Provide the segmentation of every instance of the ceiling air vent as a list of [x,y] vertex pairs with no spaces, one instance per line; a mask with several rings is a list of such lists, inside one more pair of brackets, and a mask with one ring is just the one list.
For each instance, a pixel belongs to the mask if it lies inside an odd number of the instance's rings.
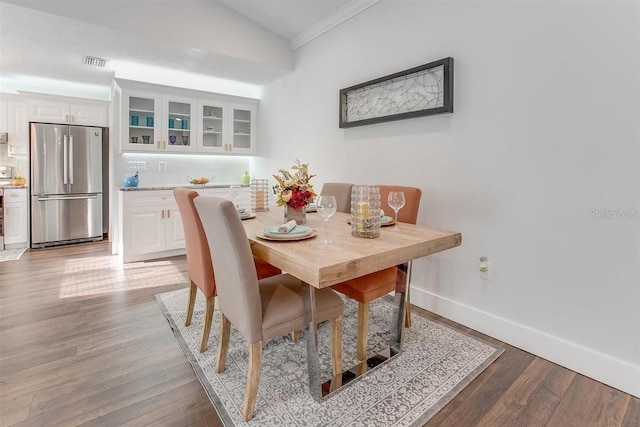
[[83,64],[91,66],[100,68],[104,68],[106,66],[107,60],[102,58],[91,56],[83,56]]

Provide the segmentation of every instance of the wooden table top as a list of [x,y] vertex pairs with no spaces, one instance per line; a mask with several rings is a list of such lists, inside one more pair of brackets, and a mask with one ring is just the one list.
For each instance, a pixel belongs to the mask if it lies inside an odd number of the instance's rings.
[[386,268],[452,248],[460,245],[462,240],[461,233],[402,223],[398,223],[400,230],[394,232],[392,226],[381,228],[379,238],[362,238],[351,235],[350,214],[337,213],[329,219],[328,225],[330,244],[326,245],[322,243],[324,239],[324,221],[318,213],[307,213],[307,225],[318,231],[317,237],[298,241],[269,241],[256,237],[267,227],[284,223],[284,213],[282,208],[272,208],[267,212],[257,212],[255,218],[243,220],[253,254],[316,288],[322,288]]

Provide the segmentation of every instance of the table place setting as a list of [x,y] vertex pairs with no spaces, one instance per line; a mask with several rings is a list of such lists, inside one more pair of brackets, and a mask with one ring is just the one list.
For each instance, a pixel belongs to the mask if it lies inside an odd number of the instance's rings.
[[256,214],[244,208],[238,208],[236,210],[241,220],[244,220],[254,218],[256,217]]
[[[381,227],[390,226],[395,224],[395,221],[393,217],[385,215],[382,213],[380,217],[380,225]],[[351,224],[351,219],[348,219],[346,223]]]
[[257,237],[267,240],[282,241],[294,241],[308,239],[316,236],[317,232],[312,228],[305,225],[297,224],[295,220],[291,220],[286,223],[267,227],[262,232],[262,234],[257,234]]

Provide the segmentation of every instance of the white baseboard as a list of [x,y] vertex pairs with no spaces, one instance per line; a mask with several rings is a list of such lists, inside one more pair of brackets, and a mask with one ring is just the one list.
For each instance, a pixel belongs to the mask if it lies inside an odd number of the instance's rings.
[[494,315],[437,295],[411,287],[411,303],[422,308],[526,351],[596,380],[636,397],[640,397],[640,366],[636,366],[578,344]]

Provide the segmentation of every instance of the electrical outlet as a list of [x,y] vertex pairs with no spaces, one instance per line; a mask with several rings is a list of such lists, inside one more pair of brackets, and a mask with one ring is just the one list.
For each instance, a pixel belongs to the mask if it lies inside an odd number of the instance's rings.
[[479,264],[479,269],[480,277],[484,279],[489,280],[491,279],[491,265],[488,259],[488,257],[484,256],[479,257],[479,259],[480,263]]
[[146,171],[146,162],[142,161],[128,161],[127,164],[127,170],[130,171]]
[[166,172],[167,168],[167,162],[165,161],[159,161],[158,166],[159,164],[159,171],[162,172]]

